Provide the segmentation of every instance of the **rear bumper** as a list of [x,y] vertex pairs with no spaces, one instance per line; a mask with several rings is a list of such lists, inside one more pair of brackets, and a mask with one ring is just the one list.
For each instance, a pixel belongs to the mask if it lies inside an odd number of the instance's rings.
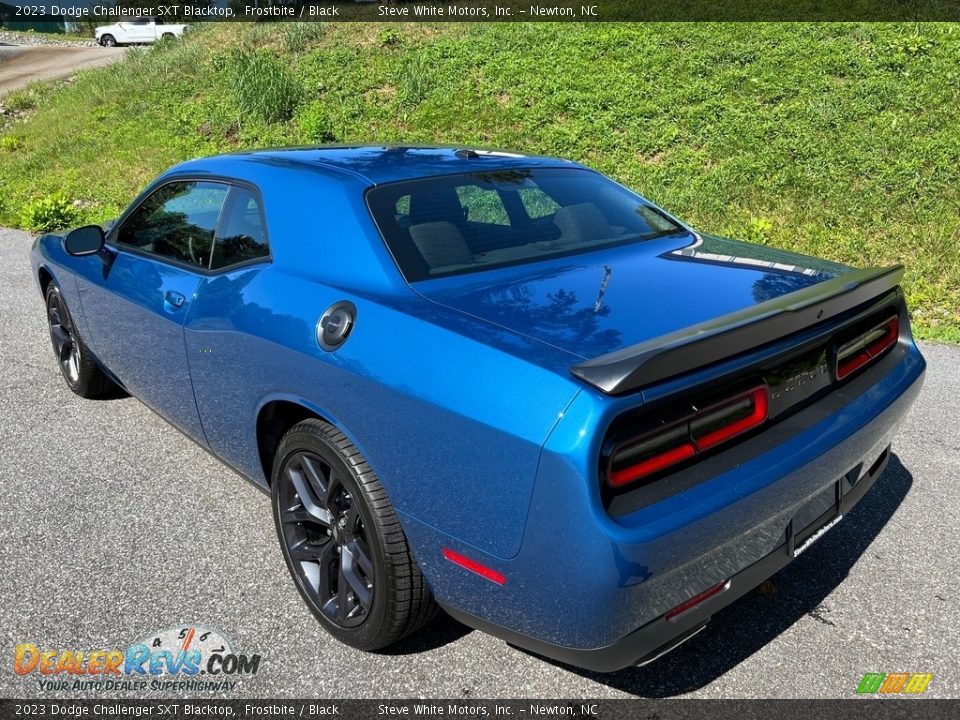
[[590,649],[574,648],[543,641],[505,628],[441,603],[446,611],[459,621],[498,637],[513,645],[561,662],[599,672],[613,672],[629,666],[645,665],[652,662],[694,636],[703,629],[715,613],[735,601],[783,568],[854,507],[874,484],[886,467],[890,454],[889,445],[868,469],[862,471],[859,465],[834,483],[836,502],[801,527],[794,527],[794,521],[788,523],[783,543],[768,555],[738,572],[728,579],[723,590],[669,620],[664,614],[610,645]]
[[[925,364],[915,345],[907,340],[880,362],[829,396],[825,406],[801,411],[781,422],[777,432],[762,433],[703,463],[703,480],[649,505],[612,516],[600,503],[595,467],[599,447],[582,444],[582,429],[596,423],[599,404],[587,397],[573,402],[545,447],[520,550],[513,558],[496,558],[414,521],[404,526],[437,599],[456,619],[536,653],[597,671],[611,671],[652,660],[698,630],[712,615],[788,564],[809,537],[857,503],[882,473],[892,440],[920,390]],[[441,560],[440,545],[489,565],[507,579],[498,586]],[[730,581],[725,590],[668,621],[664,614],[707,589]]]

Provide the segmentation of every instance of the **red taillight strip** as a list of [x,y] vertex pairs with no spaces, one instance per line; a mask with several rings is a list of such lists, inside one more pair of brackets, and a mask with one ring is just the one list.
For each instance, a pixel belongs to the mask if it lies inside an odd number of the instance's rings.
[[484,578],[499,585],[504,585],[506,582],[506,576],[472,559],[458,553],[448,548],[442,548],[443,557],[447,560]]
[[[897,343],[899,335],[899,317],[895,315],[861,336],[841,347],[837,352],[837,358],[836,375],[838,380],[846,377],[876,359],[887,350]],[[882,329],[883,334],[875,339],[870,338]]]
[[[766,385],[760,385],[721,402],[694,413],[658,434],[668,436],[680,429],[684,434],[670,445],[668,438],[664,437],[665,449],[636,463],[617,469],[613,467],[619,454],[637,446],[638,442],[631,442],[613,451],[608,468],[607,479],[610,486],[618,488],[659,472],[695,456],[699,453],[728,441],[763,424],[768,416],[768,390]],[[695,426],[699,423],[724,422],[724,413],[734,416],[741,410],[733,406],[750,400],[748,415],[700,435]],[[655,436],[640,438],[640,442],[650,442]]]
[[690,441],[649,458],[641,462],[610,473],[609,481],[612,486],[618,487],[636,480],[646,475],[652,474],[695,455],[697,451],[695,446]]
[[750,415],[735,422],[699,437],[694,436],[697,446],[701,451],[725,442],[761,424],[766,420],[768,411],[768,393],[765,385],[753,389],[747,394],[751,399],[753,408]]
[[731,580],[726,580],[700,593],[691,598],[683,603],[668,611],[665,615],[666,620],[672,620],[699,605],[708,599],[730,588]]

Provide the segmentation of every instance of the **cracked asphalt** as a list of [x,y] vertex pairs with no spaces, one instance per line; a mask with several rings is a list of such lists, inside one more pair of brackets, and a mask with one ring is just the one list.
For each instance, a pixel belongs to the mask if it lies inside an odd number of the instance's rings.
[[[365,654],[335,643],[315,622],[288,579],[273,530],[268,498],[186,439],[133,398],[93,402],[72,395],[59,377],[46,333],[43,306],[28,264],[28,235],[0,229],[0,428],[0,509],[0,697],[83,697],[86,693],[40,690],[36,675],[21,677],[12,673],[14,649],[18,642],[63,649],[122,648],[155,630],[194,623],[220,629],[241,652],[262,654],[261,673],[240,683],[233,697],[373,697],[568,698],[697,696],[711,698],[850,698],[864,672],[933,672],[928,697],[960,696],[960,554],[960,412],[960,348],[924,343],[928,371],[923,393],[900,431],[888,469],[856,509],[794,563],[720,615],[691,642],[651,666],[603,676],[551,664],[443,617],[407,644],[386,654]],[[124,697],[114,690],[86,696]]]

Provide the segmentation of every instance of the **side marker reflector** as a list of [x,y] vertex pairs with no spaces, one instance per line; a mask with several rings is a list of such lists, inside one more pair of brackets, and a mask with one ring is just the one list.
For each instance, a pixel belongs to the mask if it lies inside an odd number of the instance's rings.
[[506,582],[506,577],[501,573],[496,571],[489,567],[447,548],[442,549],[443,557],[448,561],[499,585],[504,585]]
[[721,593],[730,587],[730,580],[726,580],[698,594],[683,603],[668,611],[665,615],[666,620],[672,620],[701,604],[708,599]]

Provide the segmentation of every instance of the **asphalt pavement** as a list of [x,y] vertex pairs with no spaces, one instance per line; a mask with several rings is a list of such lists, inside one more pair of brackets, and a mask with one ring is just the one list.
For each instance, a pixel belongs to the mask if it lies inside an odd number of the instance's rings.
[[[28,265],[29,236],[0,229],[0,428],[0,569],[0,697],[85,697],[84,692],[42,690],[36,673],[21,677],[13,673],[14,647],[22,642],[62,649],[122,648],[157,630],[194,624],[219,629],[240,651],[262,655],[260,671],[225,696],[288,697],[600,698],[605,697],[851,697],[865,672],[933,672],[928,697],[960,697],[960,554],[960,348],[931,344],[921,346],[929,364],[925,388],[895,441],[890,466],[857,508],[783,572],[718,615],[698,637],[653,665],[606,676],[573,670],[529,655],[444,617],[404,645],[384,654],[367,654],[347,648],[327,636],[302,603],[285,570],[273,528],[268,498],[131,398],[92,402],[75,397],[62,382],[50,349],[41,298]],[[123,690],[88,694],[123,698]]]

